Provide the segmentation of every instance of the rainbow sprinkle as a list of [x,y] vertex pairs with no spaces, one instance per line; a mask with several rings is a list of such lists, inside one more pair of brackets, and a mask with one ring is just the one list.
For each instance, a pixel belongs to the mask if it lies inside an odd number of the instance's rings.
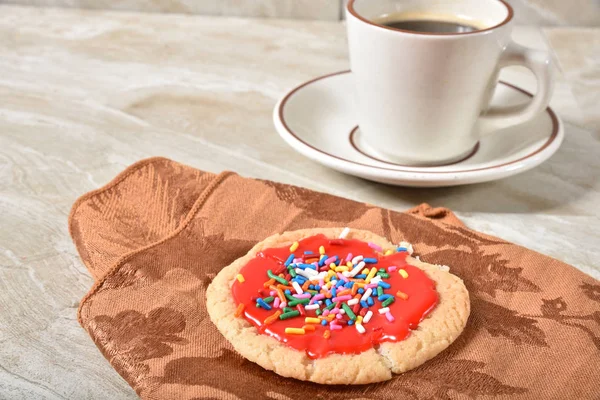
[[301,328],[291,328],[287,327],[289,328],[285,328],[285,333],[288,334],[302,335],[305,334],[305,330]]
[[238,281],[238,282],[243,283],[245,282],[245,279],[242,274],[238,274],[237,273],[236,278]]
[[[379,257],[390,254],[397,250],[385,250],[374,242],[367,245],[377,253],[377,257],[348,254],[332,255],[327,252],[336,250],[325,246],[301,252],[301,257],[297,257],[294,253],[301,245],[296,240],[289,248],[290,254],[277,272],[267,271],[267,279],[263,286],[268,290],[269,296],[256,298],[256,307],[274,311],[264,322],[270,324],[280,320],[302,318],[305,324],[302,328],[286,328],[285,333],[291,335],[302,335],[314,332],[317,326],[327,327],[322,337],[328,338],[336,331],[353,326],[361,334],[366,332],[365,326],[372,318],[376,311],[392,323],[395,319],[388,307],[398,298],[405,300],[409,297],[404,293],[399,291],[394,295],[386,292],[392,286],[384,280],[390,278],[390,273],[396,271],[398,267],[378,268]],[[346,227],[337,239],[329,240],[329,246],[334,247],[342,243],[351,231]],[[404,278],[408,278],[408,273],[401,268],[398,272]],[[236,311],[236,316],[243,314],[243,304]],[[239,273],[236,279],[241,283],[245,281]],[[398,248],[399,251],[407,251],[407,246]]]
[[265,319],[264,322],[267,325],[271,324],[278,320],[280,315],[281,315],[281,311],[277,310],[275,313]]
[[401,291],[398,291],[396,294],[396,296],[404,300],[407,300],[409,296],[405,293]]
[[351,228],[345,227],[341,233],[340,232],[339,239],[345,239],[349,233]]
[[366,331],[362,324],[356,323],[358,324],[355,324],[356,329],[359,333],[364,334]]
[[236,318],[241,316],[243,313],[245,306],[243,303],[240,303],[237,308],[234,314],[234,315]]

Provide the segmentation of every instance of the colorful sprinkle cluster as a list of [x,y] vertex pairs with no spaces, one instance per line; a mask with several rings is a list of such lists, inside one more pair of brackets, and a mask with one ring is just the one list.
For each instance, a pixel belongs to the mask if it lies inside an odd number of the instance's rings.
[[[278,320],[285,320],[293,318],[304,318],[305,325],[301,328],[286,328],[285,333],[289,335],[302,335],[315,330],[315,325],[320,324],[329,328],[324,333],[324,338],[329,338],[334,331],[353,326],[361,334],[365,333],[364,325],[368,324],[375,312],[382,314],[392,323],[395,319],[388,307],[398,299],[407,300],[408,296],[403,292],[389,293],[391,286],[386,281],[392,273],[397,273],[406,279],[409,273],[392,265],[386,268],[377,268],[378,259],[361,255],[348,254],[342,259],[337,256],[328,256],[323,246],[314,251],[306,251],[300,255],[294,254],[300,244],[295,241],[289,249],[290,253],[280,270],[275,272],[268,270],[267,274],[269,279],[264,283],[264,288],[270,289],[269,296],[255,298],[255,306],[274,312],[263,321],[265,325],[271,324]],[[394,250],[384,250],[374,242],[367,245],[379,254],[389,255],[397,251],[413,252],[409,243],[402,243]],[[329,245],[342,244],[341,239],[345,239],[350,229],[345,228],[338,239],[330,240]],[[242,316],[244,304],[240,304],[235,316]],[[237,275],[237,281],[244,282],[243,276]],[[314,312],[314,317],[308,316],[306,311]]]

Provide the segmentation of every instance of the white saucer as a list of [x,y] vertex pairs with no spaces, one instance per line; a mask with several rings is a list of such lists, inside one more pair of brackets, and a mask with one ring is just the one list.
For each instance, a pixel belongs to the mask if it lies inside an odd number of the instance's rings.
[[[356,118],[352,110],[352,84],[349,70],[317,78],[302,84],[289,92],[278,102],[274,110],[274,122],[279,135],[294,149],[317,162],[342,172],[370,180],[389,184],[416,187],[439,187],[484,182],[511,176],[530,169],[542,163],[558,150],[564,136],[562,124],[551,108],[527,123],[509,128],[481,140],[470,155],[460,161],[448,165],[432,167],[405,166],[371,156],[366,146],[362,145]],[[527,102],[532,95],[524,90],[502,81],[497,87],[491,104],[501,106],[509,106]]]

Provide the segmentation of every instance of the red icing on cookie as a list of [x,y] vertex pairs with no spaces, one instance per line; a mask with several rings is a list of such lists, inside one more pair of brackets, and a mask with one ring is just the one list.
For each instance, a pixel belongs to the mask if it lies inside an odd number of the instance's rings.
[[[366,258],[378,258],[377,264],[365,264],[368,269],[374,266],[379,270],[394,266],[398,267],[384,281],[392,286],[384,291],[394,296],[396,300],[388,306],[394,318],[393,323],[377,311],[382,307],[380,301],[373,297],[374,304],[367,309],[374,312],[369,322],[362,324],[366,332],[361,334],[354,325],[342,324],[342,329],[331,330],[329,338],[324,337],[325,331],[330,329],[329,325],[312,324],[316,329],[301,335],[285,334],[285,328],[301,328],[306,325],[305,317],[318,317],[315,310],[304,310],[304,307],[289,307],[295,310],[301,309],[306,314],[283,320],[277,318],[272,324],[265,324],[265,319],[277,312],[274,303],[270,303],[271,310],[256,307],[256,299],[270,297],[270,289],[264,287],[264,283],[269,280],[267,273],[268,269],[277,274],[283,273],[285,278],[289,280],[290,276],[284,264],[290,254],[290,247],[264,249],[243,267],[239,273],[244,277],[245,282],[233,281],[232,294],[236,305],[244,304],[244,317],[257,327],[260,332],[271,336],[295,349],[306,352],[310,358],[320,358],[332,353],[347,354],[356,354],[367,350],[380,342],[396,342],[404,339],[437,304],[438,298],[434,282],[420,269],[406,263],[407,252],[399,252],[386,256],[376,252],[365,242],[357,240],[337,239],[333,242],[322,235],[316,235],[299,241],[299,247],[292,252],[299,258],[307,251],[313,251],[314,255],[306,255],[307,259],[319,257],[319,247],[324,246],[328,257],[337,256],[344,261],[349,252],[355,256],[362,255]],[[407,278],[401,277],[400,268],[409,273]],[[347,322],[351,319],[345,314],[342,319]],[[351,306],[359,316],[358,307]],[[325,302],[319,309],[325,310]],[[323,267],[318,270],[330,270]],[[397,296],[399,290],[403,295]]]

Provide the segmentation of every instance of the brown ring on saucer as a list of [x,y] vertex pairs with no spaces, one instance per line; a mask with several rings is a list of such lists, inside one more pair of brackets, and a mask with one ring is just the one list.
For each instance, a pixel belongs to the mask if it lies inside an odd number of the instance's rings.
[[368,24],[379,28],[416,35],[437,36],[469,35],[471,35],[489,31],[504,25],[511,21],[514,15],[514,12],[511,6],[503,0],[497,0],[507,8],[508,14],[506,18],[500,23],[489,28],[467,32],[448,32],[444,33],[422,32],[410,31],[377,24],[359,15],[353,7],[355,0],[349,0],[346,6],[347,11],[361,21]]
[[[372,168],[389,171],[402,172],[435,173],[462,173],[479,171],[498,168],[517,163],[534,156],[542,151],[550,145],[557,138],[559,129],[559,124],[557,116],[550,107],[546,107],[546,112],[550,115],[552,122],[553,130],[549,138],[540,148],[525,156],[513,161],[498,165],[467,170],[451,171],[404,170],[396,168],[386,168],[355,162],[323,151],[306,142],[298,136],[290,129],[285,120],[283,115],[285,106],[290,97],[296,92],[304,87],[313,83],[319,80],[342,74],[351,73],[349,69],[314,78],[297,86],[285,95],[281,101],[278,112],[279,119],[288,133],[301,143],[317,152],[347,163]],[[498,82],[521,92],[532,98],[534,96],[527,91],[518,87],[503,81]]]
[[420,168],[427,167],[439,167],[453,165],[464,161],[470,158],[476,154],[479,149],[480,145],[479,140],[467,155],[455,161],[450,162],[442,164],[430,165],[419,165],[413,166],[406,164],[402,164],[396,163],[391,161],[378,158],[371,155],[366,152],[357,145],[355,139],[355,135],[358,130],[359,126],[357,124],[350,132],[349,137],[349,141],[352,147],[359,153],[373,160],[384,163],[390,165],[398,166],[403,167],[416,167]]

